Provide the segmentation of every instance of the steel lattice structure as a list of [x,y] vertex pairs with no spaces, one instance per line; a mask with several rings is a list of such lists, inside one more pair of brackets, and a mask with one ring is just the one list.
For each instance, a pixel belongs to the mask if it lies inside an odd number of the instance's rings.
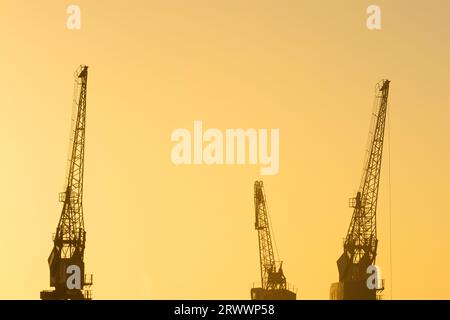
[[85,245],[85,234],[82,202],[83,198],[83,184],[85,143],[86,113],[87,75],[87,67],[83,67],[76,79],[76,87],[79,92],[74,95],[79,98],[73,102],[78,106],[74,129],[74,135],[72,143],[72,150],[67,181],[66,191],[60,194],[60,200],[64,202],[62,213],[60,217],[54,242],[57,247],[61,248],[61,258],[69,258],[76,254],[83,256]]
[[[87,81],[88,71],[88,66],[80,66],[75,76],[75,81],[74,106],[76,109],[76,114],[74,122],[71,154],[65,192],[60,194],[60,201],[64,203],[54,239],[54,246],[48,259],[50,270],[50,285],[56,289],[53,291],[45,291],[41,292],[41,299],[90,299],[90,293],[83,287],[92,285],[92,279],[87,279],[84,274],[84,254],[86,238],[86,232],[84,228],[83,207],[83,187],[85,144],[86,114]],[[81,271],[80,288],[73,289],[67,287],[68,267],[76,265]]]
[[255,218],[255,228],[258,232],[258,237],[260,261],[261,280],[262,288],[266,290],[282,289],[286,289],[286,279],[283,273],[281,263],[278,272],[277,269],[270,231],[270,226],[263,185],[263,181],[256,181],[254,185]]
[[375,264],[377,253],[377,247],[378,243],[376,217],[377,205],[383,150],[384,135],[388,103],[389,86],[390,80],[383,80],[376,85],[375,105],[376,109],[373,120],[372,127],[373,128],[369,136],[369,145],[368,154],[364,169],[360,187],[355,198],[351,200],[351,205],[354,209],[352,219],[344,243],[344,253],[338,261],[339,273],[340,281],[365,281],[367,275],[366,271],[368,266]]

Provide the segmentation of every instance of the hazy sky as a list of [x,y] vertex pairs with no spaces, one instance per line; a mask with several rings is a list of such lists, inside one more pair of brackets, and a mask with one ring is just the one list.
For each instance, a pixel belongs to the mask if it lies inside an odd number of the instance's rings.
[[[2,253],[0,298],[36,299],[49,285],[48,258],[61,209],[57,194],[63,190],[69,146],[73,73],[81,63],[89,65],[84,202],[87,235],[86,272],[94,274],[94,299],[248,299],[253,282],[259,281],[257,234],[254,229],[253,180],[263,179],[277,244],[287,280],[298,288],[298,299],[328,299],[330,284],[339,279],[336,264],[353,211],[347,205],[359,186],[371,114],[375,84],[383,78],[391,79],[389,104],[390,126],[387,131],[378,210],[379,253],[377,262],[386,280],[385,296],[400,299],[450,299],[450,173],[448,167],[450,160],[450,78],[450,1],[316,1],[241,1],[235,0],[149,1],[75,1],[81,7],[81,30],[66,29],[66,8],[72,1],[49,1],[0,0],[0,119],[0,144],[3,150],[0,159],[0,239]],[[178,128],[193,129],[193,120],[201,120],[206,128],[280,128],[280,172],[273,176],[260,176],[259,165],[216,166],[175,166],[171,161],[171,132]],[[382,8],[382,30],[372,32],[366,28],[366,7],[375,3]],[[392,240],[389,235],[389,192],[391,196]]]

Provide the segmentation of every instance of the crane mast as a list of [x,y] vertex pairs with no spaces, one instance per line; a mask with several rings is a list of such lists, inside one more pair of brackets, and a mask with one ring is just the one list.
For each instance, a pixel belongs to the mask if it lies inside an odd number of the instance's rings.
[[55,291],[41,291],[41,299],[48,300],[60,300],[67,299],[82,300],[91,299],[90,291],[84,289],[92,284],[92,276],[84,276],[84,254],[86,238],[86,232],[84,227],[83,206],[83,187],[85,144],[87,84],[88,66],[80,66],[75,77],[75,87],[74,102],[76,109],[76,114],[73,131],[71,154],[65,191],[60,194],[60,200],[63,204],[62,211],[53,241],[54,245],[48,260],[50,271],[50,286],[55,288]]
[[255,222],[255,228],[258,232],[259,255],[260,259],[261,284],[261,288],[252,288],[251,293],[252,299],[256,300],[275,299],[296,299],[296,294],[288,290],[287,282],[282,269],[282,261],[277,265],[275,259],[270,230],[270,225],[263,185],[263,181],[255,181],[254,186]]
[[[336,289],[339,285],[335,285],[335,290],[334,298],[351,299],[376,299],[376,290],[382,290],[382,286],[376,289],[369,289],[366,282],[368,277],[367,268],[375,264],[378,246],[376,216],[379,187],[382,160],[384,136],[388,102],[389,86],[390,80],[383,80],[377,84],[376,89],[375,103],[376,109],[373,120],[373,128],[369,136],[369,145],[367,157],[360,186],[355,198],[350,200],[350,205],[353,209],[353,213],[351,221],[344,243],[344,252],[337,262],[339,273],[340,289]],[[337,294],[338,290],[342,294]]]

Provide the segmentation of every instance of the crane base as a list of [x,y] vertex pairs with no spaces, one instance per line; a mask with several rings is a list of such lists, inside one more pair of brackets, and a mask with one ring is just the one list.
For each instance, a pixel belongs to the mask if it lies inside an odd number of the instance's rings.
[[288,290],[286,289],[280,289],[268,290],[261,288],[252,288],[251,291],[251,299],[254,300],[296,300],[296,293]]
[[40,294],[40,299],[43,300],[92,300],[92,298],[90,294],[90,292],[84,292],[80,290],[60,291],[55,290],[51,291],[41,291]]
[[371,290],[367,288],[366,281],[340,281],[342,282],[332,283],[330,290],[330,300],[377,300],[377,290]]

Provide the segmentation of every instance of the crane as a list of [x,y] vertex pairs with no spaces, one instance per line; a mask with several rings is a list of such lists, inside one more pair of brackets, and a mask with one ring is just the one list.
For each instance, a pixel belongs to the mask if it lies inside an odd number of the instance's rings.
[[60,193],[59,198],[63,205],[62,211],[56,231],[53,238],[53,248],[48,259],[50,274],[50,286],[54,287],[54,291],[41,291],[40,296],[42,300],[92,300],[91,291],[85,288],[92,286],[92,275],[84,275],[84,254],[86,238],[86,232],[84,227],[83,206],[83,186],[85,143],[86,115],[86,103],[88,66],[81,65],[75,75],[75,83],[74,104],[76,112],[74,124],[69,167],[65,192]]
[[255,181],[254,186],[255,220],[255,228],[258,232],[258,236],[260,263],[261,281],[261,287],[255,287],[251,289],[251,296],[252,300],[296,300],[296,293],[289,290],[283,271],[282,266],[282,262],[277,263],[275,259],[270,230],[270,225],[263,185],[263,181]]
[[383,149],[384,135],[388,103],[388,98],[390,81],[384,79],[376,84],[375,105],[375,111],[372,121],[372,129],[369,135],[369,143],[367,156],[359,189],[355,198],[350,199],[350,206],[353,210],[353,214],[343,247],[344,251],[337,262],[339,274],[339,282],[331,285],[330,299],[347,300],[374,300],[380,297],[378,293],[384,289],[384,281],[377,281],[377,286],[372,288],[368,286],[368,278],[371,273],[368,268],[375,265],[378,243],[376,217]]

